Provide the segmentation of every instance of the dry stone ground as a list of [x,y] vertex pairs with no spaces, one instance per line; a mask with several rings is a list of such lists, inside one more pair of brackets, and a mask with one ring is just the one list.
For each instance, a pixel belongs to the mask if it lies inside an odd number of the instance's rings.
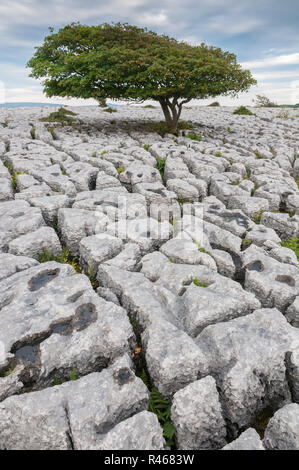
[[162,136],[148,129],[150,124],[162,119],[160,109],[124,105],[111,115],[93,107],[76,108],[75,124],[67,126],[39,121],[54,108],[0,109],[0,449],[163,449],[167,447],[167,433],[149,405],[150,392],[154,387],[170,403],[171,419],[175,429],[174,446],[179,449],[221,449],[228,450],[299,449],[299,264],[295,252],[283,244],[291,239],[294,246],[299,235],[299,115],[293,109],[282,115],[277,109],[254,109],[254,116],[233,115],[233,108],[187,107],[182,118],[192,124],[192,129]]

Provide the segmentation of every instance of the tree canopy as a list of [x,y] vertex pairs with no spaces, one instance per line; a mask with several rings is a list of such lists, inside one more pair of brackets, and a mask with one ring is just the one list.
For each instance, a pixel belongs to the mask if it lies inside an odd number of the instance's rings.
[[256,83],[249,70],[243,70],[237,62],[234,54],[203,43],[198,46],[192,46],[184,42],[141,28],[126,24],[103,24],[96,26],[89,26],[73,23],[55,32],[51,29],[42,46],[36,48],[36,52],[27,65],[31,70],[30,76],[43,80],[44,92],[49,97],[56,96],[82,98],[93,98],[99,101],[105,99],[135,100],[139,101],[154,100],[160,103],[167,123],[175,131],[183,104],[194,98],[202,99],[222,95],[236,96],[238,92],[245,91]]

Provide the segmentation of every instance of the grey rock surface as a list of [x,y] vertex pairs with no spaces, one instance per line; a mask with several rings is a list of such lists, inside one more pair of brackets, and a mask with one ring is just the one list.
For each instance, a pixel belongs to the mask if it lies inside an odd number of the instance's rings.
[[180,390],[174,395],[171,413],[172,420],[176,429],[176,440],[178,449],[191,450],[205,450],[220,449],[226,443],[226,427],[223,417],[215,380],[210,375],[191,384]]
[[92,373],[76,381],[73,381],[41,391],[10,397],[0,403],[0,448],[10,450],[60,450],[75,449],[80,450],[97,448],[104,437],[115,425],[135,414],[145,410],[148,404],[148,392],[142,381],[136,377],[130,367],[129,357],[123,356],[110,367],[99,373]]
[[[226,448],[223,438],[227,435],[228,448],[263,448],[254,430],[261,415],[271,412],[284,413],[285,407],[299,402],[298,352],[299,348],[299,263],[298,259],[299,217],[298,161],[299,147],[298,110],[287,109],[288,118],[279,118],[277,108],[252,108],[254,116],[236,116],[232,107],[199,106],[191,102],[184,109],[184,118],[193,128],[162,136],[145,128],[145,123],[161,121],[160,106],[118,106],[112,116],[97,107],[75,107],[75,124],[68,126],[40,120],[56,108],[34,108],[0,109],[0,276],[0,447],[9,448],[143,449],[160,450],[165,444],[157,418],[147,410],[148,393],[133,371],[159,390],[173,407],[173,396],[183,395],[179,422],[190,426],[183,436],[178,425],[177,438],[181,449],[185,446]],[[273,431],[273,447],[296,448],[297,417],[280,440]],[[120,375],[131,383],[123,394],[111,377],[114,361],[127,371]],[[202,395],[189,393],[192,388],[206,383]],[[201,423],[191,414],[199,406]],[[207,390],[217,405],[211,409]],[[56,261],[38,264],[48,257]],[[192,139],[192,133],[201,136],[199,140]]]
[[141,412],[115,426],[111,431],[107,433],[100,443],[96,448],[98,450],[148,450],[161,450],[165,449],[165,441],[163,437],[162,429],[155,414],[145,411]]
[[264,443],[267,450],[299,450],[299,404],[293,403],[285,406],[276,412],[274,416],[270,420],[265,432]]
[[209,326],[197,337],[196,342],[205,358],[205,363],[200,371],[201,376],[209,374],[215,378],[222,397],[224,418],[228,421],[231,435],[236,435],[241,430],[253,424],[255,419],[261,411],[267,407],[278,408],[291,401],[291,393],[286,376],[286,354],[295,350],[298,346],[299,337],[297,329],[290,326],[284,317],[277,309],[260,309],[249,315],[232,320],[228,322]]
[[229,444],[222,448],[222,450],[236,451],[261,450],[265,450],[262,443],[261,439],[257,432],[252,428],[250,428],[245,431],[235,440]]

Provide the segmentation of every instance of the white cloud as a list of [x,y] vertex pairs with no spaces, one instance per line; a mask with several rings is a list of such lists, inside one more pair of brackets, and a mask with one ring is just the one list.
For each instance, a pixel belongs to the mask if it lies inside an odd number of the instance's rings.
[[281,70],[277,71],[270,71],[255,73],[253,73],[255,79],[260,80],[279,80],[292,78],[297,79],[299,79],[299,71],[297,70]]
[[156,13],[143,13],[138,17],[137,18],[139,22],[148,25],[155,26],[162,25],[166,24],[168,22],[168,18],[164,10],[161,10],[161,11],[155,14]]
[[270,67],[284,65],[299,64],[299,53],[291,53],[293,54],[288,54],[271,57],[268,57],[261,60],[244,62],[241,65],[246,68],[253,69]]

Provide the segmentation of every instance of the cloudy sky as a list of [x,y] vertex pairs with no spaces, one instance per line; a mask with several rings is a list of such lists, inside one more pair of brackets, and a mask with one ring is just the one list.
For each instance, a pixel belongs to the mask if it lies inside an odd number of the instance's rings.
[[[240,95],[238,100],[220,97],[221,104],[236,104],[249,103],[257,93],[265,94],[279,103],[299,103],[299,0],[106,0],[44,0],[0,0],[0,101],[19,101],[66,102],[58,99],[47,100],[42,93],[42,88],[38,81],[28,77],[29,70],[24,67],[34,51],[34,47],[40,45],[50,26],[57,29],[73,21],[79,21],[85,24],[98,24],[104,22],[120,21],[147,27],[159,33],[164,33],[196,45],[203,41],[210,45],[214,45],[235,53],[240,63],[251,70],[259,84],[246,94]],[[69,104],[81,104],[72,99]]]

